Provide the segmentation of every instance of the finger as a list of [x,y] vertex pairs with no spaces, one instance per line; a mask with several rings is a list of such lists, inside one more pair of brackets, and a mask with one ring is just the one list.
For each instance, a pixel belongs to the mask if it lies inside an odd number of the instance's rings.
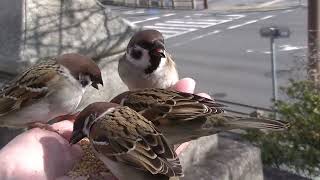
[[197,95],[210,99],[212,99],[210,95],[206,93],[198,93]]
[[179,154],[185,149],[189,146],[190,142],[187,142],[183,143],[180,145],[179,146],[175,151],[178,155]]
[[180,80],[173,86],[173,90],[174,89],[178,91],[190,93],[193,93],[195,89],[196,81],[191,78],[184,78]]
[[63,121],[53,124],[52,126],[54,129],[55,130],[62,136],[66,139],[69,140],[71,136],[73,129],[73,122],[66,120],[64,121]]

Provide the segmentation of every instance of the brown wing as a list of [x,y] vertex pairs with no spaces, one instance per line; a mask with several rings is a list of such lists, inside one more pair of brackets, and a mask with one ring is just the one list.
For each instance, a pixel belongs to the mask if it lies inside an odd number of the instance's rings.
[[99,152],[113,160],[128,164],[136,168],[148,171],[154,174],[163,174],[169,177],[174,176],[182,176],[182,169],[178,158],[175,152],[171,149],[163,135],[157,131],[153,124],[135,111],[125,106],[116,108],[112,113],[108,113],[95,122],[95,123],[91,128],[90,135],[90,139],[95,149]]
[[128,106],[133,109],[139,112],[147,119],[152,121],[156,121],[160,119],[166,118],[168,120],[172,120],[177,122],[189,120],[208,115],[209,114],[219,114],[224,112],[224,105],[217,103],[213,100],[202,97],[194,94],[186,93],[154,88],[155,89],[146,89],[129,92],[125,92],[124,94],[114,98],[114,101],[118,101],[117,104],[121,102],[119,97],[122,96],[122,104]]
[[5,85],[3,87],[0,91],[0,115],[4,115],[11,111],[18,110],[26,105],[35,101],[42,97],[46,96],[49,92],[47,85],[47,81],[48,82],[54,78],[55,78],[58,73],[60,66],[55,63],[57,62],[51,60],[44,62],[40,63],[25,71],[20,75]]

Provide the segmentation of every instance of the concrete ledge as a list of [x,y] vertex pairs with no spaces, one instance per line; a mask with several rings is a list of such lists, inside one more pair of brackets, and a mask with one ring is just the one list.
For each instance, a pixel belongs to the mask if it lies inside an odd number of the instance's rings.
[[248,143],[237,141],[229,137],[224,137],[216,135],[201,138],[192,142],[184,152],[179,156],[184,167],[185,177],[181,178],[184,180],[193,180],[197,179],[206,180],[263,180],[262,165],[260,155],[260,150],[253,146]]

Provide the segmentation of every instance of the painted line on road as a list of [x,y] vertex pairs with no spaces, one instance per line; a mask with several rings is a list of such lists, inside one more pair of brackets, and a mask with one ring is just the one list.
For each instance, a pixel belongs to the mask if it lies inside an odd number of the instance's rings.
[[273,15],[270,15],[260,18],[260,20],[264,20],[269,19],[275,16]]
[[169,13],[162,16],[165,17],[169,17],[177,14],[173,13]]
[[291,9],[283,11],[280,13],[288,13],[294,11]]
[[198,25],[184,24],[177,24],[169,23],[171,24],[163,23],[157,23],[154,25],[159,26],[163,26],[178,27],[197,27],[195,28],[199,27],[204,28],[209,26],[207,25]]
[[222,31],[220,30],[216,30],[202,35],[197,36],[189,40],[191,41],[203,38],[210,35],[219,33]]
[[283,0],[275,0],[261,4],[256,7],[260,8],[270,6],[276,3],[278,3],[282,1],[285,1]]
[[157,29],[159,32],[164,33],[175,34],[180,33],[180,31],[166,30],[161,29]]
[[170,23],[185,24],[194,24],[199,25],[197,24],[201,25],[203,24],[206,25],[216,25],[217,23],[208,22],[204,22],[198,21],[197,22],[193,21],[173,21],[169,20],[171,21],[166,21],[166,23]]
[[150,17],[152,18],[148,18],[144,20],[139,21],[135,21],[131,23],[136,24],[144,22],[153,20],[160,19],[160,17]]
[[176,43],[170,46],[173,47],[174,47],[186,44],[192,41],[203,38],[210,35],[219,33],[222,31],[220,30],[214,30],[214,31],[201,35],[195,37],[188,40],[182,41],[183,42]]
[[195,28],[190,28],[176,27],[171,27],[157,26],[144,26],[144,28],[153,29],[161,29],[176,30],[180,30],[193,31],[198,29]]
[[245,17],[245,15],[237,14],[230,14],[232,15],[227,15],[225,16],[232,17],[233,20],[239,19]]
[[231,26],[226,29],[233,29],[246,25],[258,22],[258,20],[250,20],[252,21],[248,21],[244,23],[232,26]]
[[127,11],[122,14],[126,14],[129,15],[136,14],[140,14],[145,13],[145,10],[129,10],[131,11]]

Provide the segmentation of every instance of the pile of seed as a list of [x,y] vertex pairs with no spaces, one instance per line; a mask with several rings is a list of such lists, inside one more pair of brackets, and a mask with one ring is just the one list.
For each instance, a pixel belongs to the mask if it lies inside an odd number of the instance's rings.
[[91,149],[89,140],[85,138],[78,143],[80,145],[84,152],[84,154],[80,162],[75,165],[72,170],[67,173],[67,175],[73,179],[76,179],[80,177],[86,177],[84,178],[88,180],[91,179],[106,179],[103,177],[108,177],[112,176],[111,174],[102,161],[95,157],[94,153]]

